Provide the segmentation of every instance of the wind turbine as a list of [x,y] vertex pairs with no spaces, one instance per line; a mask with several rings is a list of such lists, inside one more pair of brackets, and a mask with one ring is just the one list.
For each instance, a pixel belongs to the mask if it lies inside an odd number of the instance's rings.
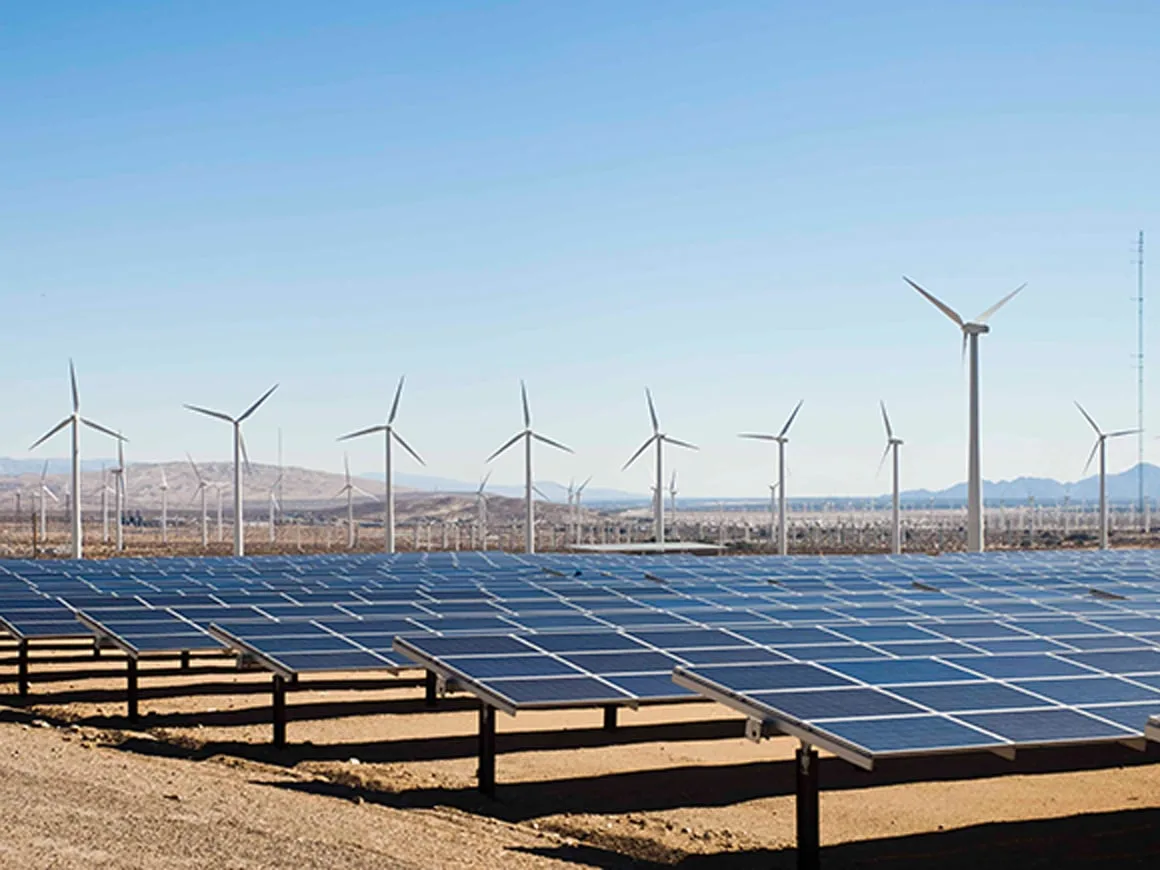
[[960,328],[963,338],[963,353],[965,357],[969,347],[969,400],[967,548],[968,552],[982,552],[985,546],[981,465],[980,457],[978,337],[989,332],[987,320],[1023,289],[1027,284],[1021,285],[971,321],[964,321],[958,313],[904,275],[904,280]]
[[160,471],[161,475],[161,482],[160,486],[161,498],[161,535],[163,544],[168,543],[168,493],[169,487],[164,467],[161,467]]
[[896,554],[901,554],[900,501],[900,476],[899,449],[904,442],[894,436],[884,401],[879,400],[887,438],[886,446],[879,465],[879,474],[889,454],[893,453],[892,462],[893,469],[892,478],[892,509],[891,532],[891,553]]
[[124,550],[124,516],[127,492],[126,481],[126,468],[123,453],[123,439],[117,442],[118,456],[118,466],[115,470],[116,484],[114,496],[116,522],[115,549],[119,552]]
[[580,545],[582,536],[582,527],[581,502],[583,492],[593,478],[589,476],[576,489],[574,495],[573,509],[574,513],[574,526],[575,544]]
[[395,441],[423,467],[426,463],[405,441],[393,427],[398,412],[399,404],[405,381],[405,376],[400,376],[388,418],[386,423],[357,431],[340,437],[339,441],[347,440],[379,432],[384,433],[385,456],[385,492],[384,496],[385,508],[384,522],[385,536],[384,548],[386,553],[394,553],[396,548],[394,497],[393,484],[392,446]]
[[804,400],[799,400],[783,427],[777,435],[754,433],[743,433],[739,437],[756,440],[774,442],[778,443],[778,551],[780,555],[788,555],[788,550],[786,488],[785,447],[788,442],[788,432],[801,408]]
[[249,463],[242,434],[241,424],[261,406],[278,387],[276,383],[236,419],[221,412],[187,404],[186,408],[195,412],[222,420],[232,425],[234,434],[233,444],[234,450],[233,484],[234,492],[234,556],[244,556],[244,522],[242,462],[248,467]]
[[197,487],[191,501],[195,499],[200,495],[201,509],[201,521],[202,543],[203,548],[208,547],[208,524],[207,501],[207,489],[209,484],[202,475],[192,456],[187,453],[187,458],[194,473],[197,481]]
[[278,496],[278,491],[282,481],[282,473],[280,472],[271,487],[268,494],[268,535],[270,543],[276,543],[276,517],[281,508]]
[[30,450],[34,449],[67,426],[71,426],[71,481],[70,490],[73,494],[70,507],[71,535],[71,556],[75,559],[83,559],[83,536],[81,516],[79,433],[81,424],[117,439],[119,443],[124,440],[120,435],[88,419],[81,416],[79,394],[73,362],[70,358],[69,368],[72,403],[72,413],[32,444]]
[[102,467],[102,472],[100,496],[102,517],[102,543],[107,543],[109,539],[109,495],[116,495],[116,490],[109,485],[109,472],[106,468]]
[[487,550],[487,500],[488,496],[485,493],[485,489],[491,475],[490,469],[482,479],[479,487],[476,493],[477,505],[477,520],[480,532],[481,541],[480,550]]
[[348,456],[344,454],[345,485],[336,493],[336,498],[345,494],[347,499],[347,549],[354,549],[355,543],[355,532],[353,508],[353,497],[356,492],[359,494],[375,500],[374,496],[354,484],[352,480]]
[[47,531],[46,512],[47,505],[46,497],[50,497],[55,503],[60,501],[48,486],[46,480],[49,461],[46,460],[43,466],[38,488],[39,512],[39,533],[41,544],[45,541]]
[[663,445],[667,443],[693,450],[698,450],[696,446],[661,433],[651,391],[646,387],[646,397],[653,433],[637,450],[623,466],[622,471],[627,470],[648,447],[655,444],[656,448],[655,469],[654,530],[655,541],[659,545],[664,545],[663,458]]
[[1095,432],[1097,437],[1095,443],[1084,467],[1084,474],[1088,470],[1094,457],[1099,453],[1099,549],[1109,549],[1109,523],[1108,506],[1106,492],[1106,439],[1141,433],[1140,429],[1120,430],[1108,433],[1103,432],[1084,408],[1076,401],[1076,406]]
[[525,382],[520,380],[524,425],[524,429],[507,441],[488,458],[489,463],[522,439],[524,443],[525,453],[525,495],[526,507],[525,551],[530,554],[535,552],[534,488],[532,458],[532,449],[533,441],[538,441],[569,453],[573,453],[572,449],[545,436],[533,431]]

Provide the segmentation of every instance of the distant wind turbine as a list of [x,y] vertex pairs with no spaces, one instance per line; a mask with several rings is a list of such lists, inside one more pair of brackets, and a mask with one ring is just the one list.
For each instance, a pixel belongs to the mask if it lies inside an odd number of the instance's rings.
[[879,474],[888,456],[893,453],[892,462],[893,467],[892,482],[891,553],[896,554],[901,554],[900,501],[900,473],[899,450],[904,442],[894,436],[884,401],[880,401],[881,410],[887,438],[886,446],[878,468]]
[[347,503],[347,549],[354,549],[355,543],[355,532],[353,506],[353,499],[355,492],[376,501],[374,496],[354,484],[351,475],[348,455],[344,454],[344,461],[345,483],[335,497],[340,497],[345,494]]
[[524,440],[525,464],[525,551],[530,554],[535,552],[534,484],[533,480],[532,445],[535,440],[572,454],[572,449],[543,435],[533,431],[525,382],[520,381],[524,429],[507,441],[488,458],[489,463],[521,440]]
[[168,542],[168,493],[169,487],[164,467],[160,468],[161,479],[160,489],[161,495],[161,536],[163,545]]
[[964,321],[958,313],[910,279],[904,276],[904,280],[960,328],[963,338],[963,353],[965,357],[969,347],[969,419],[968,442],[968,482],[967,551],[972,552],[982,552],[985,546],[981,462],[980,458],[978,337],[991,331],[986,321],[1024,288],[1026,284],[1021,285],[971,321]]
[[1084,408],[1076,400],[1075,405],[1096,433],[1096,441],[1084,467],[1084,473],[1086,473],[1097,453],[1099,454],[1099,545],[1100,549],[1109,549],[1109,519],[1106,489],[1106,439],[1141,433],[1140,429],[1120,430],[1108,433],[1103,432]]
[[575,490],[573,502],[575,544],[580,545],[582,536],[582,526],[581,503],[583,492],[592,480],[592,476],[588,476]]
[[276,543],[276,523],[277,515],[281,508],[280,502],[278,496],[279,488],[282,482],[282,473],[280,472],[270,488],[268,495],[268,539],[270,543]]
[[778,551],[780,555],[788,555],[786,484],[785,447],[788,442],[788,433],[805,400],[799,400],[783,427],[777,435],[754,433],[743,433],[738,437],[778,443]]
[[[74,365],[70,359],[69,368],[72,404],[72,413],[32,444],[31,451],[67,426],[71,426],[71,484],[69,488],[73,496],[70,507],[71,541],[71,556],[74,560],[83,558],[83,536],[81,512],[79,432],[81,424],[121,441],[125,440],[120,435],[86,418],[81,416],[79,394]],[[41,513],[43,523],[43,509]]]
[[202,475],[198,467],[191,456],[187,453],[187,458],[194,473],[197,481],[197,487],[191,501],[195,499],[200,495],[201,511],[201,535],[203,548],[208,547],[208,527],[207,494],[208,482]]
[[697,450],[696,446],[661,433],[651,391],[646,387],[646,397],[653,433],[637,450],[623,466],[622,471],[627,470],[646,449],[655,444],[656,451],[655,464],[655,483],[653,487],[656,493],[654,501],[654,532],[655,540],[658,545],[664,545],[663,455],[663,445],[667,443],[688,449]]
[[357,431],[340,437],[339,441],[347,440],[379,432],[384,433],[385,455],[385,482],[384,505],[385,552],[392,553],[396,552],[395,518],[393,480],[392,451],[393,442],[396,442],[422,466],[426,463],[406,442],[393,427],[397,414],[405,380],[404,376],[399,379],[390,411],[386,423]]
[[487,550],[487,502],[488,496],[484,492],[492,472],[488,471],[482,479],[476,494],[477,504],[477,522],[479,527],[480,537],[480,550]]
[[39,536],[43,545],[47,533],[47,525],[46,520],[47,506],[46,497],[51,499],[55,502],[59,502],[58,498],[47,485],[46,479],[49,462],[46,460],[43,465],[38,488],[39,514]]
[[234,516],[234,556],[243,556],[245,551],[244,540],[244,507],[242,469],[243,460],[248,468],[249,462],[240,425],[257,410],[279,386],[275,384],[239,416],[235,418],[221,412],[194,405],[184,405],[189,410],[230,423],[233,429],[234,466],[233,470]]

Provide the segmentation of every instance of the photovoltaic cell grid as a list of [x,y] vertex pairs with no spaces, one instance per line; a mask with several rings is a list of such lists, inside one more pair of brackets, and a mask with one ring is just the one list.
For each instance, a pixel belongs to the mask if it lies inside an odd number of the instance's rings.
[[[1116,739],[1140,734],[1156,692],[1160,561],[1147,554],[1002,554],[979,557],[745,558],[718,560],[591,556],[512,556],[491,553],[406,557],[324,557],[303,559],[137,560],[97,563],[0,563],[0,614],[10,623],[45,603],[62,625],[70,605],[84,610],[86,621],[118,636],[127,648],[143,652],[206,643],[208,625],[287,672],[401,667],[419,661],[512,711],[522,707],[634,703],[692,696],[670,678],[674,666],[701,688],[741,695],[747,691],[728,684],[729,667],[811,665],[849,683],[760,690],[793,710],[771,708],[766,701],[746,709],[779,721],[845,728],[836,738],[873,754],[921,750],[930,745],[963,748],[968,737],[1009,745],[1034,732],[1042,740]],[[927,659],[971,677],[896,684],[874,676],[876,663]],[[1003,707],[998,695],[1029,706]],[[393,650],[396,635],[407,658]]]

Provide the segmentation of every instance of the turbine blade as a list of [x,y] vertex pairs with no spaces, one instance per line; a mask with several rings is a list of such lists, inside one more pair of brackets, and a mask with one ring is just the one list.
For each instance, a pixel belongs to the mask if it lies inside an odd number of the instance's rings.
[[391,434],[399,445],[403,447],[405,451],[411,455],[420,465],[425,466],[425,462],[420,456],[396,431],[392,430]]
[[94,421],[81,417],[81,422],[87,426],[95,430],[103,433],[121,441],[128,441],[122,435],[96,423]]
[[1026,287],[1026,283],[1024,283],[986,310],[975,319],[975,323],[985,324],[988,319]]
[[73,408],[74,413],[78,412],[80,404],[74,364],[72,359],[69,359],[69,365],[70,379],[72,396]]
[[659,436],[655,434],[644,442],[622,467],[622,471],[627,470],[635,461]]
[[964,326],[964,322],[959,314],[906,276],[903,276],[905,281],[947,316],[957,325],[961,328]]
[[583,491],[592,480],[592,476],[590,476],[578,487],[576,492],[577,496]]
[[1084,417],[1089,423],[1098,436],[1103,434],[1093,419],[1078,401],[1073,402]]
[[887,435],[889,441],[893,440],[893,433],[884,400],[880,400],[881,411],[884,422]]
[[391,408],[388,420],[388,425],[393,423],[397,414],[402,391],[404,386],[405,376],[401,376],[399,380]]
[[748,439],[775,442],[778,440],[778,436],[756,433],[741,433],[737,437]]
[[364,436],[370,434],[387,431],[387,425],[376,425],[341,436],[336,440],[342,441]]
[[1096,440],[1084,466],[1083,473],[1086,474],[1102,442],[1102,436],[1096,438]]
[[550,502],[551,500],[546,494],[535,485],[533,483],[532,489],[534,493],[538,495],[544,500]]
[[42,486],[46,477],[49,464],[48,460],[45,460],[43,464],[40,478]]
[[192,458],[192,457],[187,451],[187,458],[194,472],[195,476],[201,485],[204,486],[204,481],[198,467]]
[[365,497],[378,502],[378,496],[372,494],[368,492],[357,486],[352,487],[355,492]]
[[55,502],[59,502],[58,498],[52,491],[49,487],[45,486],[43,488],[46,495],[47,495]]
[[539,441],[548,445],[569,453],[575,453],[571,448],[538,433],[531,433],[532,437]]
[[525,432],[520,432],[507,441],[507,442],[488,457],[487,462],[490,462],[512,446],[525,436]]
[[348,454],[344,453],[344,464],[345,480],[347,485],[349,486],[351,482],[350,468],[349,463],[349,458]]
[[240,419],[237,425],[237,436],[239,441],[239,445],[242,456],[244,472],[249,475],[252,470],[243,434],[240,427]]
[[1131,429],[1127,430],[1120,430],[1109,433],[1105,436],[1108,438],[1114,438],[1129,435],[1138,434],[1144,430],[1138,429]]
[[699,450],[699,448],[693,444],[665,435],[660,436],[662,441],[693,450]]
[[35,449],[38,446],[43,443],[72,422],[72,417],[68,417],[63,420],[54,427],[30,446],[29,450]]
[[654,433],[659,432],[659,424],[653,399],[651,395],[651,391],[646,386],[646,397],[651,421]]
[[888,456],[892,446],[892,444],[889,440],[880,461],[880,462],[876,471],[876,477],[880,475]]
[[482,479],[477,494],[482,495],[485,488],[489,480],[492,472],[491,472],[490,468]]
[[201,407],[185,404],[184,407],[192,411],[206,415],[232,423],[234,422],[233,418],[221,412],[215,411]]
[[790,416],[780,432],[778,437],[783,438],[786,436],[804,402],[804,399],[798,402]]
[[238,418],[237,422],[242,422],[258,409],[280,385],[276,384],[268,390],[241,415]]
[[530,428],[531,424],[530,410],[525,382],[521,379],[520,383],[523,413],[525,428]]

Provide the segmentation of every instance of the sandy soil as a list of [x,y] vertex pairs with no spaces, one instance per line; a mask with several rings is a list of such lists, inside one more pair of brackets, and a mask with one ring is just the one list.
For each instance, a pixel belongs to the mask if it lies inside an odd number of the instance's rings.
[[[498,799],[488,800],[475,791],[476,705],[468,697],[448,697],[428,711],[416,679],[358,676],[305,679],[289,696],[291,745],[279,752],[269,747],[269,675],[237,671],[227,658],[198,659],[187,673],[168,660],[142,664],[142,719],[133,725],[124,719],[123,658],[79,648],[34,652],[32,698],[17,704],[12,683],[0,686],[0,866],[222,867],[364,867],[553,866],[725,868],[794,866],[793,744],[783,737],[756,745],[742,738],[742,722],[722,707],[701,703],[623,711],[616,732],[603,731],[599,710],[499,716]],[[988,861],[1037,867],[1160,867],[1160,751],[1116,747],[1090,751],[1025,752],[1013,763],[988,754],[897,762],[866,774],[835,758],[822,762],[822,832],[825,867],[977,867]],[[0,646],[0,665],[9,676],[14,666],[11,645]]]

